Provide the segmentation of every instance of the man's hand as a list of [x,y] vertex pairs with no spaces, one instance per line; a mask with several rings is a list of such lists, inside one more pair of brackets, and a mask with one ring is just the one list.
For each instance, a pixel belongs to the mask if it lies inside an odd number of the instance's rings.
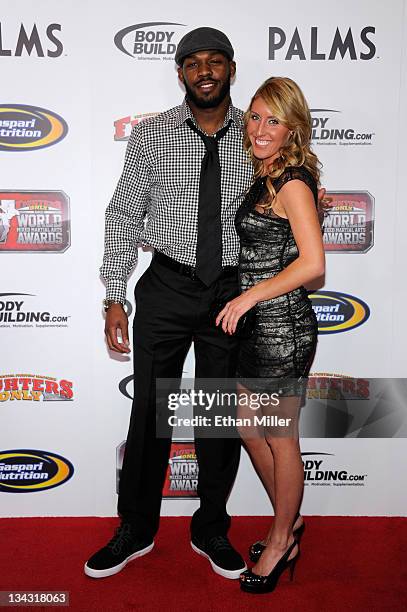
[[[121,304],[111,304],[107,310],[106,314],[105,331],[107,342],[109,349],[121,353],[130,353],[128,334],[128,318]],[[118,332],[119,328],[121,332],[122,342],[118,341]]]

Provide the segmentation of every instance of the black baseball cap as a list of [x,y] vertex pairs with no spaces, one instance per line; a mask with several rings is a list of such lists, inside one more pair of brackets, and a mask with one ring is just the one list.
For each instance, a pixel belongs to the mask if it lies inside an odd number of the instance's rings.
[[234,54],[233,48],[227,36],[219,30],[209,27],[200,27],[184,35],[178,44],[175,56],[175,60],[178,65],[182,66],[183,60],[188,56],[196,52],[206,50],[214,50],[222,52],[231,60],[233,60]]

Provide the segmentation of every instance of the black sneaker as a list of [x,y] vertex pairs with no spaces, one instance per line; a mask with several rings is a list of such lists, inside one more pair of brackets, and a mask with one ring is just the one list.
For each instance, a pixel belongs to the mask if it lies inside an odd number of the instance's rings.
[[220,535],[204,539],[199,539],[195,537],[191,540],[191,546],[194,551],[208,559],[214,572],[226,578],[233,579],[238,579],[241,573],[247,569],[247,567],[241,555],[234,549],[226,536]]
[[87,562],[84,567],[85,574],[93,578],[104,578],[115,574],[119,572],[125,567],[127,563],[150,552],[154,545],[154,541],[148,540],[135,536],[129,523],[122,523],[116,530],[115,535],[108,544],[93,555]]

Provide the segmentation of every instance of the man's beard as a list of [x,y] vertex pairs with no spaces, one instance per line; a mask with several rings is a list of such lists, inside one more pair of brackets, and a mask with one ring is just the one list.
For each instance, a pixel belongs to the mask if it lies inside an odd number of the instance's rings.
[[188,99],[196,106],[199,108],[205,109],[214,108],[220,105],[230,93],[230,74],[227,80],[223,84],[217,96],[207,98],[207,99],[198,97],[195,93],[190,87],[186,81],[184,83]]

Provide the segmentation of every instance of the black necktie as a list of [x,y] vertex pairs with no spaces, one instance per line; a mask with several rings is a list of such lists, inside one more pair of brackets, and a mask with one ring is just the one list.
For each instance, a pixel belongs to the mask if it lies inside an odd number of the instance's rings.
[[206,135],[197,128],[191,119],[187,119],[188,126],[201,137],[205,145],[206,151],[201,164],[199,191],[198,224],[198,231],[196,255],[196,275],[206,286],[210,286],[220,275],[222,271],[222,238],[221,215],[221,172],[218,149],[218,142],[228,131],[231,121],[212,137]]

